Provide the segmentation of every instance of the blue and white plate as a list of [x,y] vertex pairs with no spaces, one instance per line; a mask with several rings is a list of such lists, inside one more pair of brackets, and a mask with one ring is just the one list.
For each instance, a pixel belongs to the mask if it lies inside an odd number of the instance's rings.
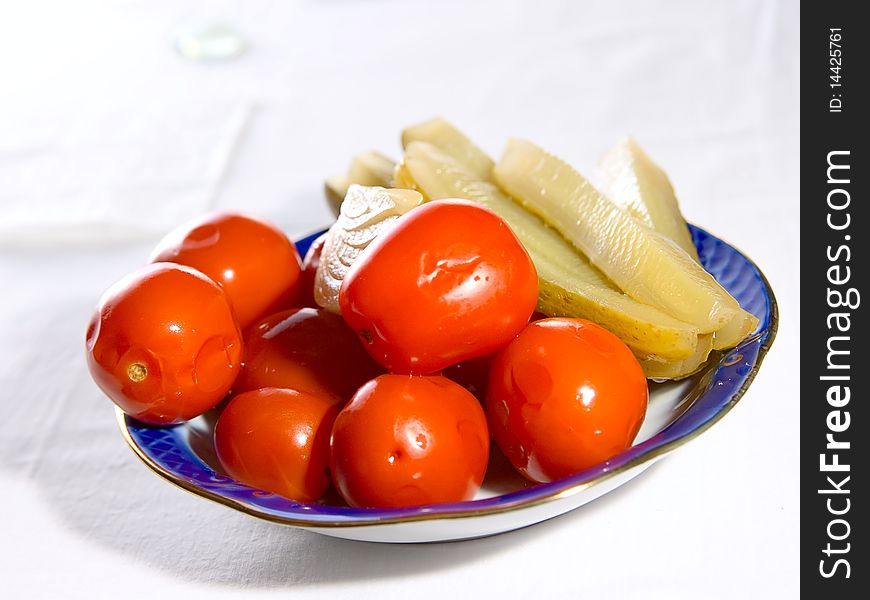
[[[733,350],[712,355],[704,370],[687,380],[651,385],[648,413],[634,446],[604,463],[552,483],[534,485],[517,476],[505,459],[495,451],[486,479],[474,501],[400,509],[361,509],[346,507],[335,494],[316,504],[302,504],[241,484],[222,473],[212,446],[213,413],[174,427],[147,426],[117,411],[118,421],[124,437],[137,456],[158,475],[187,491],[259,518],[336,537],[383,542],[426,542],[465,539],[495,534],[531,525],[573,510],[631,480],[661,458],[708,429],[739,401],[753,380],[775,336],[778,320],[775,298],[766,279],[754,263],[730,245],[694,225],[690,228],[703,265],[746,309],[761,319],[757,331]],[[319,232],[296,242],[303,255]]]

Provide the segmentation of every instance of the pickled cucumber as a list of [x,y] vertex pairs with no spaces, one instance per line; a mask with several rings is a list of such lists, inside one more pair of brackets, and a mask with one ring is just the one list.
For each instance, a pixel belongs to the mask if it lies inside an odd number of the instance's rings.
[[498,184],[526,207],[560,232],[626,293],[642,303],[651,305],[679,320],[693,325],[702,333],[712,332],[727,323],[739,311],[739,304],[703,268],[673,242],[640,222],[605,197],[569,165],[527,141],[511,140],[492,174]]
[[698,255],[687,226],[679,207],[671,182],[665,172],[651,160],[633,138],[626,138],[605,154],[600,163],[600,168],[604,181],[603,192],[612,200],[636,218],[673,241],[698,263]]
[[350,185],[355,184],[367,186],[391,187],[396,162],[375,150],[353,156],[347,174],[333,176],[326,179],[325,184],[325,190],[328,201],[337,217],[339,213],[340,206],[346,195]]
[[417,141],[428,142],[453,158],[478,180],[490,180],[494,163],[491,158],[478,147],[458,129],[448,122],[441,118],[434,118],[417,125],[404,129],[402,133],[402,146],[406,149],[410,143]]
[[692,356],[682,360],[668,360],[657,356],[649,357],[639,357],[639,362],[647,377],[659,381],[684,378],[695,373],[704,365],[713,349],[713,334],[699,334],[697,347]]
[[429,199],[423,191],[418,187],[409,173],[403,161],[401,161],[395,167],[393,175],[393,185],[397,188],[412,189],[418,192],[428,201]]
[[635,301],[617,288],[556,232],[504,194],[496,185],[473,174],[453,157],[428,143],[416,141],[407,145],[405,155],[397,170],[403,176],[396,179],[422,192],[429,199],[456,197],[469,199],[486,206],[501,216],[509,225],[528,251],[537,268],[539,280],[539,295],[538,310],[546,315],[581,317],[595,321],[618,336],[635,352],[644,356],[655,355],[668,360],[679,361],[693,356],[697,352],[698,332],[696,327],[673,318],[659,310]]
[[[600,164],[606,196],[652,228],[672,240],[698,263],[699,258],[684,218],[681,212],[671,184],[665,172],[653,162],[634,139],[626,138],[605,154]],[[758,324],[758,318],[741,308],[729,321],[716,331],[712,341],[713,349],[721,350],[733,347],[754,331]]]
[[741,308],[737,315],[722,327],[714,333],[714,337],[712,343],[714,349],[721,350],[732,348],[738,344],[755,331],[759,323],[759,319],[755,316],[747,311]]

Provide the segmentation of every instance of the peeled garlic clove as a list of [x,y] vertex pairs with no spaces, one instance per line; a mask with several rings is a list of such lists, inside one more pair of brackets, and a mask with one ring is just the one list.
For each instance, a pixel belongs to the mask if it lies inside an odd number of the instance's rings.
[[404,189],[389,189],[381,187],[368,187],[352,184],[348,189],[336,221],[328,230],[321,254],[321,261],[315,274],[314,291],[315,302],[323,308],[336,313],[340,313],[338,297],[341,284],[349,268],[359,257],[368,245],[402,215],[423,202],[423,197],[418,192]]

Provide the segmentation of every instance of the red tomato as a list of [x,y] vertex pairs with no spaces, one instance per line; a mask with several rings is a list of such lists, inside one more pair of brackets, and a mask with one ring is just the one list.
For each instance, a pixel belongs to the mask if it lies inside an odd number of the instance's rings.
[[517,470],[532,481],[547,482],[572,474],[607,460],[631,445],[643,421],[648,401],[648,387],[643,371],[628,347],[612,333],[593,323],[582,319],[552,318],[530,323],[519,336],[497,355],[492,364],[486,402],[490,426],[495,441]]
[[222,412],[215,426],[215,448],[221,464],[229,475],[242,483],[277,494],[299,502],[313,502],[322,496],[329,486],[328,464],[330,432],[338,410],[331,398],[288,389],[267,388],[244,393],[234,397]]
[[264,319],[247,330],[245,337],[245,356],[242,371],[233,388],[235,393],[266,387],[290,388],[332,398],[337,403],[345,404],[360,386],[383,371],[379,365],[369,357],[357,337],[340,316],[320,309],[304,308],[279,312]]
[[529,256],[508,225],[492,211],[464,200],[443,200],[426,203],[401,217],[392,228],[377,238],[351,267],[341,286],[339,300],[342,314],[347,322],[366,341],[366,350],[392,372],[429,374],[460,361],[493,352],[511,340],[527,323],[536,303],[538,290],[536,270]]
[[147,423],[162,424],[178,423],[197,416],[212,407],[226,395],[239,371],[242,341],[225,293],[210,279],[194,269],[170,263],[158,263],[141,268],[113,285],[102,297],[87,330],[87,361],[92,376],[102,390],[128,414]]
[[489,452],[489,436],[483,410],[475,398],[465,389],[441,376],[415,376],[388,374],[380,376],[363,386],[337,417],[332,431],[330,467],[336,488],[350,505],[360,507],[402,507],[472,499],[484,478]]
[[187,265],[196,268],[217,282],[227,293],[241,328],[244,329],[259,317],[293,305],[299,291],[300,257],[295,247],[279,229],[265,222],[244,215],[228,213],[213,213],[180,227],[166,236],[152,253],[151,262],[166,261]]
[[300,305],[310,307],[318,307],[314,298],[314,285],[317,269],[319,265],[322,251],[327,235],[328,234],[324,233],[314,240],[307,251],[302,263],[302,270],[300,280]]

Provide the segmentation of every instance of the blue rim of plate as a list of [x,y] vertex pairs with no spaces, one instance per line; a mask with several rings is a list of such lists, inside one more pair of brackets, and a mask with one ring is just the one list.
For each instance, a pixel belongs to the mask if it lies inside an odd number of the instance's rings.
[[[755,333],[735,348],[713,358],[697,378],[686,400],[691,403],[684,412],[660,432],[605,462],[560,480],[485,499],[397,509],[355,508],[322,504],[301,504],[271,493],[249,487],[214,471],[192,450],[182,425],[163,427],[146,425],[126,415],[116,408],[117,419],[123,436],[136,455],[157,474],[183,489],[261,519],[293,526],[326,528],[392,524],[434,519],[474,517],[525,508],[569,496],[666,454],[705,431],[736,405],[753,380],[776,335],[778,324],[778,310],[773,292],[765,276],[752,261],[729,244],[698,227],[689,225],[702,264],[740,303],[742,307],[760,319]],[[303,256],[321,231],[298,240],[295,245]]]

